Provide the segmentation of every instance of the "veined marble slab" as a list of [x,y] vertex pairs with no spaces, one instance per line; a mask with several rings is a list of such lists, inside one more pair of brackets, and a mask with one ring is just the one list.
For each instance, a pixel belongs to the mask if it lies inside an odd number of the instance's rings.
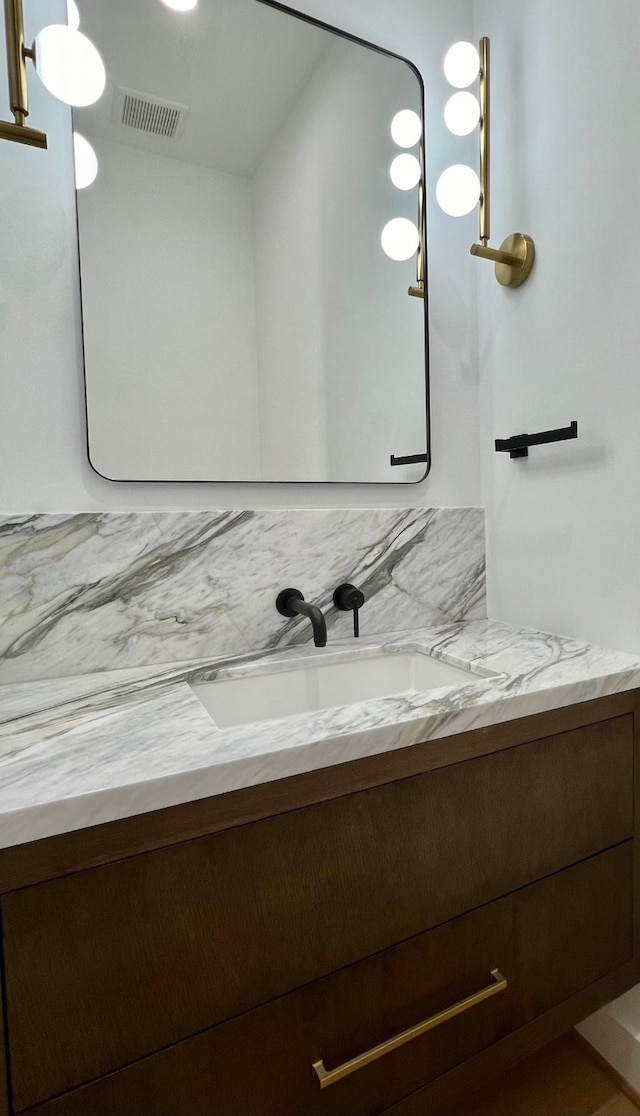
[[362,633],[369,635],[486,617],[484,511],[480,508],[437,509],[345,509],[152,513],[0,516],[0,682],[48,678],[211,657],[235,656],[311,641],[309,622],[283,619],[274,608],[279,590],[295,586],[324,610],[332,639],[350,636],[351,615],[336,612],[332,602],[333,591],[341,582],[354,581],[368,599],[361,615]]
[[[222,677],[230,670],[263,671],[267,665],[289,667],[305,653],[300,647],[247,659],[241,664],[211,659],[140,671],[127,671],[0,687],[0,847],[5,847],[325,767],[639,687],[640,659],[566,638],[485,620],[442,625],[381,640],[366,640],[358,646],[382,646],[393,655],[400,645],[412,645],[468,671],[468,680],[427,693],[411,692],[300,716],[219,730],[188,685],[188,680]],[[331,656],[353,655],[354,640],[326,649]],[[498,672],[488,679],[473,670]]]

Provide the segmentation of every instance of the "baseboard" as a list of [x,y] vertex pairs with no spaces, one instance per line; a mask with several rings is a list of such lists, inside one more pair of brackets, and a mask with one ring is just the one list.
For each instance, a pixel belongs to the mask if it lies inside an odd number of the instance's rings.
[[570,1033],[572,1038],[588,1056],[593,1061],[615,1082],[620,1091],[626,1095],[640,1109],[640,1042],[616,1019],[608,1015],[604,1018],[605,1009],[579,1025],[580,1030],[575,1029]]

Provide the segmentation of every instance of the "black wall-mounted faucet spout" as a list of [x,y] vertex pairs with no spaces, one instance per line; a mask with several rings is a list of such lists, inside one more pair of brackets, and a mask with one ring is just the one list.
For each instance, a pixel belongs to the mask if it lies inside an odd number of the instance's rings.
[[297,615],[305,616],[311,621],[315,646],[319,648],[325,647],[327,643],[327,629],[325,617],[319,607],[306,602],[302,593],[296,589],[285,589],[280,592],[276,600],[276,608],[281,615],[291,618]]

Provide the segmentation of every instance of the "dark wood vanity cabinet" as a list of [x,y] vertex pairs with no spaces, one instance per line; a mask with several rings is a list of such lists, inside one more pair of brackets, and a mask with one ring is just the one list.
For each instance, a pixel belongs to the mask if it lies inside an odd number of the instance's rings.
[[448,1100],[562,1031],[639,980],[636,916],[637,848],[634,825],[637,772],[636,694],[603,699],[17,848],[0,853],[6,1071],[0,1075],[0,1114],[28,1111],[39,1116],[354,1116],[444,1113]]

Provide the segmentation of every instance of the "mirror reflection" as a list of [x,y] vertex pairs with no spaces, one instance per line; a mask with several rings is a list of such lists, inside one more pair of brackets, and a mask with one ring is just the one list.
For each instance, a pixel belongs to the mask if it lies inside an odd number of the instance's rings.
[[407,294],[417,283],[422,162],[422,86],[409,63],[260,0],[78,0],[81,28],[99,48],[107,70],[107,91],[98,103],[74,112],[89,452],[95,470],[113,480],[368,482],[414,482],[425,476],[427,447],[426,299]]

